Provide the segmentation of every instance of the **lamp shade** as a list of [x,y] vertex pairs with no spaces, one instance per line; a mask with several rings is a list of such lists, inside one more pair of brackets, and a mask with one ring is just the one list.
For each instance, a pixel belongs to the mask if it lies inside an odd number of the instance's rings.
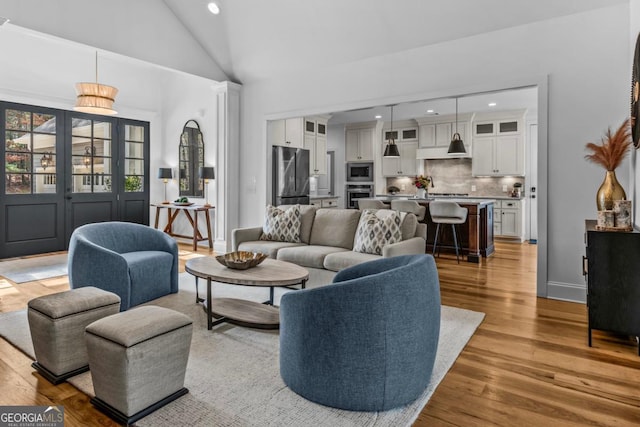
[[452,155],[461,154],[465,154],[466,150],[463,142],[459,133],[455,132],[453,136],[452,140],[450,143],[448,150],[448,154]]
[[400,157],[400,154],[397,146],[394,142],[390,142],[386,145],[385,150],[383,156],[386,157]]
[[214,179],[215,177],[214,171],[214,167],[200,167],[199,170],[199,175],[200,179]]
[[118,89],[114,87],[96,83],[83,82],[75,84],[77,96],[76,104],[74,110],[93,114],[110,115],[114,115],[118,113],[113,109],[113,105]]
[[172,173],[172,169],[170,168],[159,168],[158,171],[158,178],[161,179],[171,179],[173,178]]

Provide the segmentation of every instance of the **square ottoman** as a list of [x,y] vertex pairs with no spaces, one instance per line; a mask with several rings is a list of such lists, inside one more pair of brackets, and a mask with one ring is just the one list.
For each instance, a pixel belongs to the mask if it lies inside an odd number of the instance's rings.
[[68,291],[48,295],[36,298],[28,302],[28,319],[36,360],[32,365],[41,375],[53,384],[58,384],[70,377],[86,371],[89,367],[84,335],[86,326],[99,319],[119,312],[120,304],[120,299],[116,294],[93,287],[85,287]]
[[85,335],[95,396],[91,401],[96,407],[117,421],[128,425],[147,415],[188,392],[184,385],[184,381],[192,334],[192,319],[183,314],[166,308],[154,306],[143,306],[101,319],[87,326]]

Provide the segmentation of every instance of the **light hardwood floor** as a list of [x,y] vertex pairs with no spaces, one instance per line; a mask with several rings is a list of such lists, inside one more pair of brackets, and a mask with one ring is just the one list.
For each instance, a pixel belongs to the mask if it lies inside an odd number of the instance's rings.
[[[495,255],[480,265],[466,263],[456,264],[454,257],[444,255],[437,260],[443,304],[485,312],[485,319],[416,421],[415,426],[484,426],[491,425],[514,426],[615,426],[640,425],[640,361],[634,339],[594,331],[593,348],[587,347],[586,320],[586,306],[579,304],[536,298],[535,293],[536,246],[527,244],[498,243]],[[87,397],[68,384],[53,386],[33,372],[28,358],[0,338],[0,405],[57,404],[65,405],[66,426],[101,426],[116,425],[90,405]],[[0,313],[25,308],[27,300],[34,297],[68,289],[66,278],[51,279],[15,285],[0,278]],[[182,269],[185,259],[191,256],[187,245],[181,245]],[[575,264],[581,263],[577,254]]]

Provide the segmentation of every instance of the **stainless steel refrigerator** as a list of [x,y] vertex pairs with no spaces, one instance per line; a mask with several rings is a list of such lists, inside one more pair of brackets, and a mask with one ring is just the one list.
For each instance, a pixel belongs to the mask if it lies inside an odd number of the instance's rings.
[[286,204],[309,204],[309,150],[286,147],[274,146],[272,149],[272,172],[273,180],[272,185],[273,193],[272,202],[274,206]]

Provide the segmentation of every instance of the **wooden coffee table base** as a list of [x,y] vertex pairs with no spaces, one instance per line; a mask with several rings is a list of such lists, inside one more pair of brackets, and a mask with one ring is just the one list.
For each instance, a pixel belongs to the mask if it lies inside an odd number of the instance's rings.
[[[251,301],[232,298],[216,298],[211,300],[211,314],[216,320],[212,321],[212,326],[225,322],[236,324],[242,326],[263,329],[279,329],[279,309],[271,305]],[[206,301],[203,305],[203,309],[207,312]]]

